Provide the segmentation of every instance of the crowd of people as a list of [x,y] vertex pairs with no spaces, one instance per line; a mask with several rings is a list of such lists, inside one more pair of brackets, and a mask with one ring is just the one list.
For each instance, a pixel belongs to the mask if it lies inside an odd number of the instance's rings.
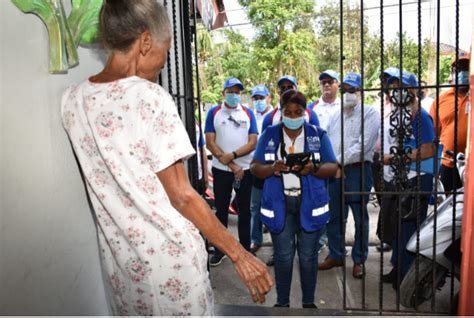
[[[223,102],[208,112],[205,127],[205,141],[198,137],[196,149],[202,153],[205,145],[213,154],[212,169],[216,206],[215,214],[190,184],[182,162],[195,154],[172,97],[156,82],[171,44],[170,24],[166,9],[155,0],[105,0],[100,12],[99,30],[109,57],[103,70],[64,92],[61,113],[64,126],[81,168],[95,216],[104,279],[112,312],[116,315],[213,315],[213,295],[207,268],[208,256],[201,234],[216,248],[208,264],[218,266],[228,256],[255,303],[263,303],[274,282],[265,264],[254,255],[262,244],[262,222],[270,232],[273,243],[277,307],[289,307],[290,290],[294,257],[298,251],[302,293],[301,305],[305,308],[316,308],[314,301],[318,270],[327,270],[342,265],[345,252],[343,229],[350,206],[356,223],[355,242],[352,251],[354,279],[364,278],[368,250],[368,192],[379,185],[372,177],[372,166],[377,153],[384,170],[385,189],[393,185],[393,154],[390,146],[401,144],[411,148],[411,161],[433,160],[434,152],[433,140],[438,134],[445,150],[463,151],[466,145],[469,55],[460,55],[453,64],[453,77],[461,87],[449,90],[432,103],[430,114],[419,106],[419,84],[415,75],[395,68],[386,69],[383,79],[386,119],[378,114],[375,107],[363,103],[363,87],[360,74],[348,73],[341,82],[337,72],[328,69],[320,74],[322,98],[310,103],[298,87],[297,78],[287,75],[278,80],[279,106],[273,108],[271,95],[263,83],[251,89],[252,109],[240,103],[244,85],[237,78],[230,78],[223,84]],[[392,246],[403,245],[417,227],[410,215],[403,215],[401,232],[396,228],[400,222],[393,221],[397,211],[392,205],[393,198],[387,195],[381,214],[387,221],[385,231],[380,231],[381,240]],[[401,140],[384,125],[383,140],[379,140],[381,120],[391,120],[402,108],[407,109],[411,134]],[[394,270],[383,276],[388,283],[403,275],[414,257],[403,249],[394,248],[392,255]],[[227,229],[228,209],[232,191],[236,192],[238,216],[238,242]],[[457,188],[459,179],[448,159],[439,169],[446,189]],[[431,191],[434,171],[427,169],[421,174],[408,174],[410,184],[421,184],[422,190]],[[330,255],[318,265],[318,251],[326,234]],[[341,201],[341,182],[344,178],[344,191],[354,192]],[[420,211],[426,216],[427,198],[422,198]],[[458,107],[457,124],[453,121],[455,103]],[[207,183],[206,171],[200,177]]]
[[[228,78],[223,87],[223,102],[208,112],[205,131],[208,148],[214,157],[213,168],[218,178],[222,178],[222,170],[226,170],[228,179],[225,188],[219,179],[215,180],[217,214],[227,227],[227,214],[232,182],[237,193],[239,237],[244,247],[255,254],[262,245],[262,223],[270,232],[274,255],[267,262],[268,267],[274,265],[277,294],[276,307],[288,307],[294,255],[298,252],[302,294],[302,307],[315,308],[314,297],[318,271],[343,266],[346,253],[344,231],[349,211],[352,211],[355,225],[354,243],[352,247],[352,276],[356,279],[363,279],[369,250],[369,195],[373,188],[381,205],[377,233],[382,245],[377,247],[392,252],[390,261],[393,267],[391,271],[383,275],[382,280],[397,289],[416,257],[405,248],[417,225],[417,218],[422,221],[426,216],[436,171],[440,171],[440,177],[447,191],[460,187],[460,180],[454,169],[447,150],[454,150],[454,129],[455,88],[450,89],[434,100],[427,95],[426,82],[419,82],[415,74],[389,66],[380,78],[383,89],[382,101],[374,106],[363,103],[363,87],[361,74],[348,72],[341,81],[338,73],[332,69],[321,72],[319,78],[322,96],[310,103],[298,88],[298,81],[294,76],[284,75],[277,82],[279,106],[271,106],[271,95],[265,85],[259,84],[251,90],[253,111],[239,102],[239,97],[244,91],[243,84],[236,78]],[[467,73],[470,55],[462,53],[452,64],[452,78],[457,77],[458,89],[457,152],[463,152],[466,145],[467,129]],[[394,177],[398,158],[393,148],[402,145],[407,153],[406,163],[407,183],[404,191],[421,191],[419,200],[409,200],[399,207],[399,189]],[[210,266],[218,266],[226,255],[216,251],[210,259]],[[441,156],[436,153],[435,137],[438,133],[440,143],[439,148],[444,149],[442,166],[435,167]],[[329,248],[328,256],[318,264],[318,252],[326,242]],[[403,137],[396,131],[401,119],[406,127]],[[422,163],[420,172],[416,171],[416,161]],[[239,188],[235,187],[235,180],[240,180]],[[224,196],[217,198],[223,190]]]

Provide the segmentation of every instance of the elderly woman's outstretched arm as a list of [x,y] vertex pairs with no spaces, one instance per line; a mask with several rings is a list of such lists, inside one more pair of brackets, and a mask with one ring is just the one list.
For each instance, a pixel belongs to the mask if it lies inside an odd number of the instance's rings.
[[167,168],[157,173],[157,175],[164,187],[173,207],[194,224],[215,247],[227,254],[232,261],[241,279],[245,284],[249,290],[254,302],[264,303],[266,295],[273,285],[273,280],[268,272],[266,265],[243,248],[242,246],[220,222],[215,216],[207,204],[192,187],[190,184],[182,162],[178,161]]

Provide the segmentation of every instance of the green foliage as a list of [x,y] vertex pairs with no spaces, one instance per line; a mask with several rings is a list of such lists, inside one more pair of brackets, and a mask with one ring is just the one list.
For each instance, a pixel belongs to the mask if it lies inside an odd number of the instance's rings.
[[[248,92],[255,84],[264,83],[276,97],[276,80],[284,74],[294,75],[298,80],[300,89],[311,100],[320,97],[319,73],[327,69],[333,69],[340,72],[340,0],[329,0],[316,11],[314,5],[314,0],[238,0],[246,11],[248,19],[255,29],[255,38],[250,42],[240,34],[231,30],[207,32],[202,28],[198,29],[201,93],[202,102],[220,103],[223,81],[230,76],[235,76],[243,82]],[[381,71],[381,49],[380,36],[369,32],[366,17],[361,21],[361,11],[358,4],[351,6],[346,2],[343,12],[343,73],[350,71],[363,73],[364,88],[379,88]],[[384,44],[383,67],[400,65],[400,54],[399,43],[401,38],[403,53],[403,68],[418,75],[418,42],[403,34]],[[434,82],[435,54],[432,43],[425,39],[421,48],[421,69],[423,79]],[[446,82],[450,69],[449,59],[440,57],[440,83]],[[377,97],[377,92],[365,92],[366,102],[373,102]],[[216,44],[211,41],[219,35],[225,39],[223,44]],[[362,72],[362,49],[364,59]]]
[[440,74],[439,83],[442,84],[448,83],[448,79],[451,72],[451,62],[452,56],[440,56]]

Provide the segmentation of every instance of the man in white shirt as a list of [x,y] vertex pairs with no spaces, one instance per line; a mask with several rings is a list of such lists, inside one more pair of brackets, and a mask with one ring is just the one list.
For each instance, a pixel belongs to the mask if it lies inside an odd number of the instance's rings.
[[[260,249],[263,240],[262,225],[260,218],[261,196],[264,181],[254,176],[251,196],[250,210],[251,214],[251,251],[255,253]],[[257,125],[258,131],[260,136],[262,132],[262,125],[265,115],[271,112],[273,108],[271,104],[271,96],[266,86],[262,84],[253,88],[251,93]]]
[[339,75],[336,71],[332,70],[327,70],[319,74],[319,77],[322,94],[321,98],[311,103],[308,107],[314,111],[317,115],[322,129],[327,130],[327,126],[330,115],[335,111],[340,111],[340,99],[337,95],[339,86]]
[[[224,100],[221,105],[217,105],[208,111],[205,129],[206,143],[213,156],[212,169],[216,210],[216,215],[223,225],[227,227],[228,219],[228,208],[230,201],[233,187],[236,192],[237,206],[239,215],[238,224],[239,241],[245,249],[250,250],[250,200],[252,184],[252,177],[250,170],[251,155],[256,146],[258,131],[254,113],[248,108],[242,105],[240,101],[240,93],[244,88],[241,82],[236,78],[229,78],[224,84],[223,94]],[[226,256],[216,249],[210,261],[211,266],[218,266]]]
[[[352,211],[356,228],[354,245],[352,249],[353,273],[353,278],[361,278],[365,275],[364,264],[368,255],[369,218],[367,208],[369,196],[373,183],[371,166],[375,147],[379,132],[380,119],[376,110],[370,106],[361,104],[361,76],[356,73],[348,73],[344,79],[342,86],[343,96],[343,112],[334,112],[329,119],[327,133],[331,140],[337,160],[344,169],[340,168],[336,177],[329,180],[330,210],[331,217],[327,227],[327,233],[330,253],[324,262],[319,265],[319,270],[326,270],[338,266],[342,266],[345,255],[345,239],[341,230],[341,225],[346,223],[349,207]],[[341,178],[344,178],[344,192],[367,192],[363,195],[344,195],[344,205],[341,212],[342,195],[341,190]],[[341,114],[343,118],[344,137],[341,135]],[[361,186],[362,177],[364,187]]]

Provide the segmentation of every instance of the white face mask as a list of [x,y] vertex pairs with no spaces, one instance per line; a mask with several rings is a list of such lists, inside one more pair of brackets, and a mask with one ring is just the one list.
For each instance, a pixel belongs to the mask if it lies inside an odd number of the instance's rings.
[[346,107],[352,107],[356,106],[358,102],[358,98],[357,93],[347,93],[347,92],[343,94],[343,106]]

